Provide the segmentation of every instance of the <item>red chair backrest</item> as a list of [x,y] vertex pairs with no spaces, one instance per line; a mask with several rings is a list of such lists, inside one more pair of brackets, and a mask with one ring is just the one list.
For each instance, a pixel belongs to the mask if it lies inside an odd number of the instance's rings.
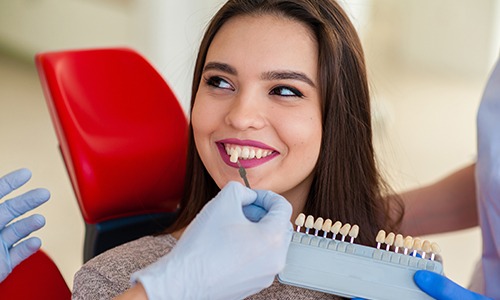
[[47,300],[60,300],[71,299],[71,292],[57,267],[51,259],[41,249],[17,266],[9,276],[4,281],[0,283],[0,299],[7,299],[26,300],[30,299]]
[[163,78],[141,55],[129,49],[117,48],[50,52],[38,54],[35,58],[43,89],[59,142],[61,150],[83,217],[87,223],[93,224],[115,218],[155,212],[170,212],[175,210],[183,189],[187,143],[187,119],[177,99]]

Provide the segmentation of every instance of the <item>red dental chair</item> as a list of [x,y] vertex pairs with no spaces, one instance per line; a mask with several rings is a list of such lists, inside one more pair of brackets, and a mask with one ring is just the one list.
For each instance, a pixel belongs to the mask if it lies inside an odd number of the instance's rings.
[[7,299],[26,300],[30,299],[47,300],[67,300],[71,299],[71,292],[57,267],[49,256],[40,250],[34,254],[17,266],[9,276],[4,281],[0,283],[0,299]]
[[61,153],[85,223],[84,262],[110,248],[145,235],[158,233],[175,219],[175,212],[183,189],[187,143],[187,119],[174,94],[159,73],[139,53],[123,48],[97,49],[50,52],[37,54],[35,60],[45,97],[57,136]]

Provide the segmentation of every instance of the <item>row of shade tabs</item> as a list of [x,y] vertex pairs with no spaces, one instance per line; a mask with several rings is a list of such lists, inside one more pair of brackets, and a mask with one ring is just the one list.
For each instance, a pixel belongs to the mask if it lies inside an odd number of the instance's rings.
[[[436,255],[440,253],[440,248],[437,243],[419,238],[414,238],[410,236],[403,237],[403,235],[390,232],[387,235],[384,230],[380,230],[376,237],[377,249],[381,249],[385,244],[385,251],[392,251],[406,255],[419,256],[424,259],[428,258],[434,260]],[[340,221],[333,222],[329,219],[324,220],[323,218],[319,217],[315,219],[312,215],[306,216],[302,213],[295,219],[296,231],[301,232],[304,227],[304,234],[312,234],[317,237],[322,231],[322,237],[336,240],[338,234],[340,237],[340,241],[345,242],[348,238],[350,243],[353,243],[355,238],[357,238],[359,233],[359,225],[342,224]]]

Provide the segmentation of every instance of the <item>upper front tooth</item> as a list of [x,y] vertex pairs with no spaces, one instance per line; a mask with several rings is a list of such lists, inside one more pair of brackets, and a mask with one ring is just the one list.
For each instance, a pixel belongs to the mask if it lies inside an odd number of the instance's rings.
[[247,147],[243,147],[242,149],[241,156],[242,158],[247,159],[249,158],[250,153],[250,149]]
[[255,154],[255,156],[258,160],[259,159],[263,156],[262,155],[263,150],[262,149],[258,149]]
[[249,153],[249,157],[247,158],[252,159],[255,157],[255,149],[250,149]]

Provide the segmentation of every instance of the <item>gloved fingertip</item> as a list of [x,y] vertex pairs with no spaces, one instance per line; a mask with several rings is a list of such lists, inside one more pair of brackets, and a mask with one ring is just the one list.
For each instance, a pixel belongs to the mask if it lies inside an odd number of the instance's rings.
[[32,237],[26,240],[26,247],[28,248],[30,252],[34,252],[41,248],[42,243],[40,238],[36,237]]
[[45,226],[46,222],[46,220],[44,216],[39,214],[35,214],[33,215],[32,216],[34,225],[38,228]]
[[21,168],[21,169],[16,170],[8,174],[4,177],[10,183],[12,187],[17,188],[23,185],[32,178],[32,174],[30,170],[25,168]]
[[48,190],[44,188],[38,188],[32,191],[35,195],[35,197],[39,204],[43,203],[49,200],[51,195],[49,190]]
[[28,178],[28,179],[32,177],[32,171],[26,168],[21,168],[15,171],[16,175],[24,178]]
[[250,205],[243,206],[243,212],[246,218],[251,221],[253,222],[257,222],[261,220],[262,218],[267,212],[265,209],[259,206],[254,204],[250,204]]
[[424,283],[429,281],[428,273],[422,270],[417,270],[414,275],[414,279],[415,281],[420,283]]

